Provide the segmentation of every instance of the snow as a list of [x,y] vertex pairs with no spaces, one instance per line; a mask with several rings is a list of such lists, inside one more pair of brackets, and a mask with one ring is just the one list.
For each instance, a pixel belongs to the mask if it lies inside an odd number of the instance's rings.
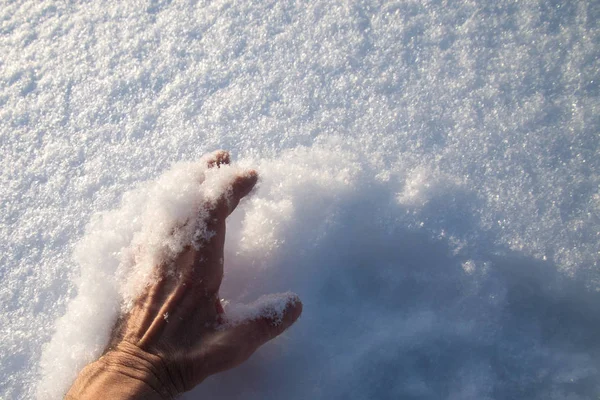
[[[303,315],[292,328],[235,370],[210,378],[183,398],[272,399],[340,398],[549,399],[588,399],[600,396],[600,271],[600,116],[599,63],[600,9],[596,2],[554,1],[276,1],[134,1],[117,4],[22,0],[0,6],[0,164],[0,398],[33,399],[39,389],[53,390],[55,399],[80,366],[99,352],[112,317],[122,306],[119,285],[114,285],[121,247],[143,228],[143,213],[185,218],[187,192],[183,184],[165,182],[164,198],[145,197],[173,165],[197,165],[202,155],[220,148],[231,150],[235,168],[255,168],[261,177],[255,192],[230,216],[224,261],[226,274],[221,296],[232,304],[248,304],[268,293],[294,291],[303,300]],[[196,169],[180,168],[182,176],[192,177]]]
[[[199,248],[214,235],[206,226],[211,211],[221,198],[229,199],[232,181],[248,172],[236,166],[226,165],[209,168],[224,152],[216,152],[203,157],[196,162],[179,162],[155,181],[143,184],[124,194],[121,206],[114,210],[97,215],[87,227],[84,238],[75,245],[74,258],[80,269],[80,276],[74,281],[78,296],[69,303],[65,314],[57,321],[55,334],[45,348],[40,361],[42,379],[37,392],[37,398],[61,398],[82,367],[100,357],[107,345],[112,329],[121,313],[127,313],[146,287],[158,282],[156,265],[167,265],[165,273],[172,276],[182,272],[175,270],[173,261],[190,244]],[[253,306],[233,304],[228,308],[227,322],[236,324],[263,316],[270,316],[275,321],[281,320],[285,308],[290,302],[297,301],[297,295],[286,294],[264,296]],[[168,312],[162,317],[168,321]],[[88,327],[82,333],[80,326]]]
[[294,293],[290,292],[264,295],[251,304],[232,304],[226,301],[224,309],[226,314],[226,319],[223,325],[224,327],[237,325],[246,322],[266,317],[275,325],[280,325],[283,320],[285,310],[291,305],[297,304],[299,300],[298,296]]

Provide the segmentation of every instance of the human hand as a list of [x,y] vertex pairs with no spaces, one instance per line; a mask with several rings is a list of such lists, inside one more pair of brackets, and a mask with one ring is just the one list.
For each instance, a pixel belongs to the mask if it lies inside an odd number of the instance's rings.
[[[276,302],[262,304],[263,310],[236,324],[226,324],[227,316],[222,308],[218,294],[223,276],[223,252],[225,237],[225,220],[243,197],[250,193],[257,181],[257,173],[251,169],[232,178],[228,189],[212,204],[206,205],[209,212],[204,222],[210,235],[200,246],[189,243],[170,266],[156,265],[158,280],[147,287],[128,313],[119,319],[106,352],[101,358],[83,370],[67,394],[66,399],[96,399],[100,397],[114,399],[169,399],[194,387],[210,375],[235,367],[246,360],[262,345],[280,334],[297,320],[302,311],[302,304],[296,295],[285,295]],[[207,162],[209,168],[216,168],[229,163],[229,153],[222,151],[213,153]]]

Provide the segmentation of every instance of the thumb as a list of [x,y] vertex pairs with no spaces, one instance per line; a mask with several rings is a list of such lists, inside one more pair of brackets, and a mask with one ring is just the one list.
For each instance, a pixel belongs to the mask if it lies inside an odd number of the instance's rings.
[[248,357],[262,345],[281,334],[288,328],[298,319],[302,312],[302,304],[298,296],[288,291],[287,293],[266,295],[262,297],[254,303],[249,306],[245,306],[231,310],[227,310],[227,320],[234,325],[231,329],[231,334],[247,344]]
[[203,377],[233,368],[245,361],[261,346],[282,333],[297,320],[302,311],[302,304],[297,295],[289,292],[287,293],[264,296],[251,305],[230,305],[225,309],[224,324],[224,330],[217,332],[215,336],[203,344],[212,350],[200,352],[203,367],[206,372]]

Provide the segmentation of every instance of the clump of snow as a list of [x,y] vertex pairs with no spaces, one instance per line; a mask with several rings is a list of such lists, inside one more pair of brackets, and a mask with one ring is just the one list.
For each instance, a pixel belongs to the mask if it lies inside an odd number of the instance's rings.
[[472,260],[468,260],[463,263],[462,262],[462,267],[466,274],[472,274],[476,269],[476,265],[474,261]]
[[279,325],[282,321],[286,309],[300,301],[297,294],[290,292],[282,293],[264,295],[254,302],[250,304],[240,304],[228,302],[224,308],[225,314],[224,326],[234,326],[245,322],[262,318],[266,318],[275,325]]
[[457,178],[450,175],[432,171],[422,166],[420,166],[407,173],[402,191],[397,194],[397,201],[401,204],[407,206],[412,206],[420,208],[427,204],[430,199],[438,197],[442,193],[460,190],[461,183]]

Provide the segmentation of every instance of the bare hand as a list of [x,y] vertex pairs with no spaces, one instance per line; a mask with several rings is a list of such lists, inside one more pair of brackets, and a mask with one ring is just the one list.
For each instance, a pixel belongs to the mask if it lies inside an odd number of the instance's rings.
[[[225,220],[243,197],[250,193],[257,181],[257,172],[250,170],[233,178],[229,197],[224,195],[210,208],[211,212],[205,222],[214,235],[200,247],[189,244],[174,262],[178,274],[167,273],[167,266],[158,266],[158,282],[149,286],[137,300],[130,312],[119,320],[106,353],[98,360],[85,368],[70,389],[67,398],[80,399],[106,398],[153,399],[171,398],[193,388],[210,375],[235,367],[247,359],[262,345],[280,334],[297,320],[302,311],[302,305],[297,297],[289,297],[281,315],[258,316],[236,325],[223,325],[226,318],[218,296],[223,274],[223,252],[225,237]],[[216,151],[208,162],[209,169],[229,163],[229,153]]]

